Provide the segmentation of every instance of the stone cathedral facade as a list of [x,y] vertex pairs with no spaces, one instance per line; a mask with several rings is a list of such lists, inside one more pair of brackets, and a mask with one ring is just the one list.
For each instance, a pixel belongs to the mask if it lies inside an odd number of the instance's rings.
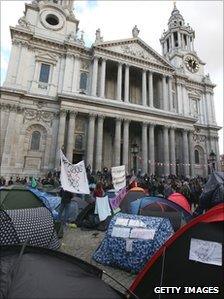
[[198,175],[206,176],[208,172],[208,155],[213,150],[219,157],[218,138],[218,127],[216,123],[213,95],[215,86],[211,81],[209,75],[204,74],[204,63],[197,54],[194,48],[195,31],[185,21],[175,5],[168,22],[168,29],[164,31],[160,40],[162,47],[162,56],[156,52],[139,37],[139,29],[134,25],[131,38],[111,41],[103,41],[100,30],[96,31],[95,43],[89,48],[85,46],[82,33],[78,28],[79,22],[73,13],[73,1],[48,0],[34,1],[25,4],[25,11],[15,27],[10,27],[12,42],[11,54],[6,79],[1,90],[1,175],[7,176],[16,175],[41,175],[51,170],[59,170],[59,149],[62,148],[68,159],[74,163],[84,160],[95,171],[108,167],[125,164],[128,171],[133,168],[134,158],[131,150],[134,144],[138,148],[137,159],[137,167],[144,173],[163,175],[173,174],[193,176]]

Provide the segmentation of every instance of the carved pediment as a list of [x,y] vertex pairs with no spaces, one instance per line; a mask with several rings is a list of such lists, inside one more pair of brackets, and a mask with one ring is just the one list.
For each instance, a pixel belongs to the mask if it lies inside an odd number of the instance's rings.
[[45,62],[49,63],[56,64],[58,60],[58,56],[56,54],[47,52],[45,52],[41,51],[37,53],[36,56],[35,55],[37,61]]
[[155,64],[168,67],[173,68],[173,66],[169,64],[169,62],[161,56],[139,38],[131,38],[133,39],[125,40],[121,40],[108,42],[96,43],[95,48],[103,49],[117,53],[123,54],[131,57],[134,58],[142,59]]

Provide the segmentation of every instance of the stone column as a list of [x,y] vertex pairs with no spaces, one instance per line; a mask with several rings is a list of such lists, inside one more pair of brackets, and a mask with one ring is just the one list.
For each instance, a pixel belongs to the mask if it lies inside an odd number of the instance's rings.
[[67,53],[66,56],[65,68],[64,73],[63,90],[66,91],[71,91],[72,89],[72,77],[73,61],[73,55],[69,53]]
[[97,89],[97,85],[98,69],[98,57],[94,57],[93,65],[92,78],[91,94],[92,96],[96,96]]
[[17,72],[16,77],[16,84],[17,84],[19,88],[23,88],[26,89],[27,81],[27,71],[23,72],[25,71],[23,70],[27,68],[28,60],[28,43],[24,42],[23,44],[22,42],[22,46],[21,50],[20,55]]
[[129,65],[126,64],[125,67],[125,87],[124,98],[124,102],[129,102]]
[[20,41],[14,40],[13,39],[12,44],[10,56],[7,73],[5,83],[4,81],[4,86],[7,86],[15,83],[17,76],[17,72],[18,68],[19,60],[21,49],[21,45]]
[[10,105],[10,111],[8,121],[8,123],[5,136],[5,141],[2,156],[2,165],[1,163],[2,169],[1,168],[3,174],[5,171],[3,170],[4,166],[6,166],[10,164],[14,141],[15,131],[15,122],[17,114],[19,107]]
[[172,32],[171,35],[171,48],[174,49],[174,36]]
[[193,132],[191,131],[189,131],[188,140],[189,138],[189,152],[190,168],[190,173],[191,177],[194,177],[195,175],[195,168],[194,153],[194,149],[193,136]]
[[182,134],[183,138],[183,160],[184,168],[183,166],[184,171],[184,175],[187,176],[189,175],[189,152],[188,141],[188,137],[187,133],[188,134],[187,130],[183,130]]
[[117,76],[117,100],[121,101],[122,97],[121,99],[122,95],[122,65],[119,61],[118,65]]
[[88,131],[87,148],[87,152],[86,165],[91,167],[91,172],[93,169],[93,160],[94,146],[94,142],[95,124],[95,117],[97,117],[93,114],[90,114],[89,116]]
[[73,92],[77,92],[79,89],[79,79],[80,63],[80,57],[77,53],[74,57],[75,57],[74,65],[73,74],[72,91]]
[[179,30],[178,32],[178,46],[180,49],[181,45],[181,38]]
[[100,97],[103,98],[105,97],[105,84],[106,68],[106,60],[104,59],[102,59],[101,70],[100,86]]
[[163,102],[163,109],[167,111],[168,109],[168,102],[166,90],[166,78],[164,74],[162,77],[162,86]]
[[115,147],[114,151],[115,153],[114,162],[115,166],[120,166],[120,157],[121,141],[121,120],[120,118],[116,118],[115,131],[115,143],[114,141]]
[[163,128],[163,134],[164,150],[164,175],[167,176],[169,175],[170,171],[170,167],[169,163],[170,165],[169,156],[169,145],[168,132],[168,128],[169,127],[165,126]]
[[129,125],[130,121],[128,120],[124,120],[123,127],[123,165],[125,165],[125,168],[128,173],[129,171]]
[[142,72],[142,105],[145,106],[147,105],[147,97],[146,82],[146,70],[143,69]]
[[59,151],[60,149],[64,150],[64,146],[65,132],[66,114],[67,114],[66,110],[63,109],[61,110],[60,111],[59,127],[58,130],[57,145],[57,149],[55,163],[55,168],[58,169],[60,164],[60,156]]
[[150,108],[153,108],[154,104],[153,106],[153,73],[151,72],[149,72],[148,82],[149,90],[149,104]]
[[149,167],[150,165],[149,170],[150,168],[149,173],[150,175],[155,174],[155,148],[154,133],[154,129],[155,125],[151,123],[149,126],[149,156],[148,154],[149,158]]
[[143,122],[142,125],[142,170],[144,174],[147,173],[148,173],[148,159],[147,156],[148,158],[147,150],[148,152],[147,145],[147,123]]
[[96,146],[96,171],[101,171],[102,167],[102,156],[103,138],[103,132],[104,116],[100,115],[98,117],[97,133]]
[[171,127],[170,130],[170,164],[171,162],[170,170],[171,174],[176,175],[176,159],[175,142],[175,131],[174,127]]
[[214,104],[214,100],[213,95],[214,94],[210,93],[210,98],[211,110],[212,114],[211,112],[212,116],[212,120],[213,124],[216,124],[215,109]]
[[77,112],[73,111],[70,111],[69,116],[70,116],[69,120],[68,129],[67,144],[66,155],[68,160],[72,163],[73,163],[73,152],[75,140],[75,120]]
[[173,106],[173,102],[172,89],[172,77],[168,77],[168,94],[169,102],[168,106],[170,111],[173,111],[174,110]]
[[182,115],[183,113],[182,98],[182,91],[181,84],[178,83],[177,86],[177,93],[178,109],[178,114]]

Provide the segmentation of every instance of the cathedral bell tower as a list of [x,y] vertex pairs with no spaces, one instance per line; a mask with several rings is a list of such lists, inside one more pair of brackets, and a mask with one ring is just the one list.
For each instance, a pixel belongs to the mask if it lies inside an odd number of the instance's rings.
[[174,6],[169,19],[168,24],[168,28],[165,32],[165,29],[160,40],[162,47],[163,56],[173,64],[181,72],[191,76],[192,78],[200,80],[204,74],[204,67],[205,63],[200,60],[195,51],[194,46],[195,33],[193,29],[188,25],[190,24],[185,24],[185,20],[176,6],[176,4],[174,1]]

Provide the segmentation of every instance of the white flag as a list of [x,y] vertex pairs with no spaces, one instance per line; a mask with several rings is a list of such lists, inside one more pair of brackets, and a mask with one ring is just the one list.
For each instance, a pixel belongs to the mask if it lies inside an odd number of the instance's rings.
[[114,187],[115,190],[118,191],[124,187],[126,186],[126,180],[125,169],[125,165],[121,165],[123,166],[112,167],[111,170],[112,179]]
[[70,163],[61,151],[60,150],[61,164],[61,172],[60,176],[61,184],[64,190],[69,191],[73,193],[84,194],[90,194],[89,186],[87,178],[85,166],[84,161],[78,162],[80,163],[74,164]]

